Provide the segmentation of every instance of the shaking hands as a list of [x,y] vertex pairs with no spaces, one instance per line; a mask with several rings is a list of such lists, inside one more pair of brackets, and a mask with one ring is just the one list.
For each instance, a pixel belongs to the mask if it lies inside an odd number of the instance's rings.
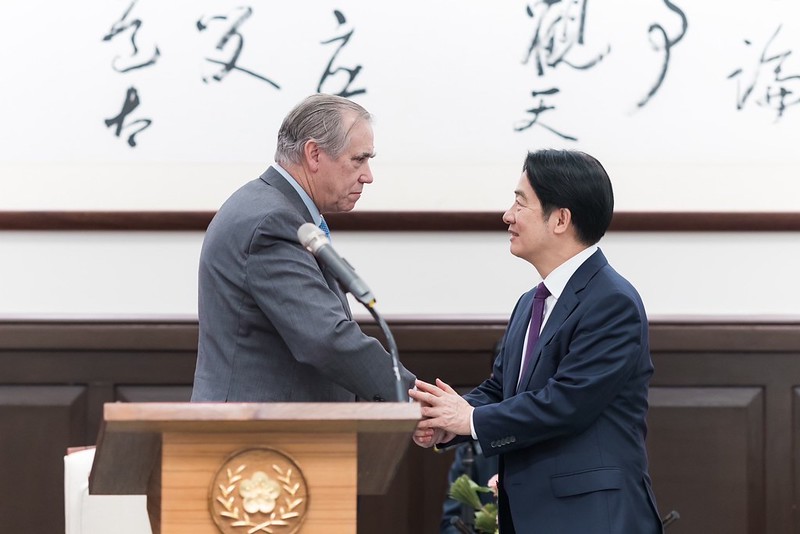
[[413,441],[419,446],[428,448],[440,443],[448,442],[458,435],[471,435],[470,421],[473,408],[447,384],[437,378],[435,385],[419,380],[415,382],[416,388],[409,390],[409,396],[422,405],[421,411],[423,418],[418,424],[413,436]]

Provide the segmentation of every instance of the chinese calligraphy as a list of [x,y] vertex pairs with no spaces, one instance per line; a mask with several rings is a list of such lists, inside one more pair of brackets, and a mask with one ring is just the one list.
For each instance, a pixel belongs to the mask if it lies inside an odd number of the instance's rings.
[[[671,39],[664,28],[661,24],[652,23],[648,31],[653,49],[657,51],[663,51],[663,61],[661,70],[658,78],[653,86],[648,93],[637,105],[640,108],[644,107],[660,88],[665,78],[669,64],[672,47],[682,40],[687,31],[688,25],[687,17],[682,10],[668,0],[663,0],[666,6],[680,17],[681,23],[681,29],[678,35]],[[653,40],[653,35],[657,35],[661,41],[660,43]]]
[[[281,89],[278,84],[262,75],[236,65],[244,45],[244,38],[239,31],[240,26],[249,19],[254,10],[249,5],[235,8],[229,15],[217,15],[209,17],[201,17],[196,24],[198,31],[202,32],[208,29],[212,21],[225,21],[229,23],[216,45],[216,50],[221,51],[231,50],[226,60],[220,60],[206,57],[206,61],[221,66],[210,78],[218,82],[223,80],[231,71],[236,70],[261,80],[271,85],[277,89]],[[203,76],[203,82],[208,83],[209,77]]]
[[[538,78],[545,78],[548,71],[556,68],[562,63],[576,70],[590,69],[602,60],[610,51],[610,45],[605,52],[591,53],[585,60],[574,57],[583,50],[586,19],[586,0],[538,0],[535,4],[526,6],[527,15],[535,22],[534,33],[526,55],[523,60],[523,64],[534,63]],[[533,117],[518,122],[514,130],[520,132],[537,125],[542,127],[565,140],[577,141],[576,137],[562,132],[540,121],[540,116],[556,109],[554,105],[547,105],[545,98],[554,96],[560,92],[560,88],[554,85],[543,89],[535,89],[531,91],[532,98],[540,100],[526,112]]]
[[119,67],[117,63],[121,56],[116,56],[112,62],[112,68],[116,71],[122,73],[150,66],[156,63],[160,55],[160,51],[157,45],[152,46],[154,50],[151,57],[139,60],[140,51],[136,41],[138,32],[142,24],[141,20],[137,18],[128,21],[128,17],[136,4],[137,0],[133,0],[128,8],[125,12],[120,20],[114,23],[108,33],[103,37],[103,41],[109,41],[119,34],[133,27],[130,37],[130,42],[132,49],[132,53],[128,58],[132,61],[125,66]]
[[[544,98],[540,98],[539,103],[526,111],[533,116],[527,122],[521,121],[514,128],[515,131],[523,131],[535,125],[539,125],[563,139],[571,141],[577,141],[577,138],[558,131],[542,122],[538,120],[540,115],[556,108],[553,106],[547,106],[544,101]],[[559,92],[559,88],[551,88],[544,91],[532,91],[531,94],[534,99],[541,95],[554,95]]]
[[[324,92],[324,86],[329,78],[340,72],[346,73],[348,77],[346,84],[342,88],[337,91],[330,91],[330,93],[347,98],[360,94],[366,93],[366,89],[350,89],[350,86],[361,71],[362,66],[357,64],[354,68],[341,67],[333,68],[338,55],[348,43],[354,32],[354,28],[343,34],[322,42],[321,44],[331,44],[340,41],[339,46],[333,54],[321,78],[317,87],[317,92]],[[340,27],[347,22],[345,17],[339,10],[334,10],[334,14]]]
[[143,125],[137,129],[134,129],[128,137],[127,143],[131,148],[136,146],[135,136],[143,130],[151,126],[152,120],[148,119],[139,119],[125,125],[125,120],[129,114],[135,110],[140,104],[138,93],[134,87],[130,87],[127,91],[126,97],[122,109],[118,115],[105,121],[106,127],[116,126],[115,131],[115,136],[119,138],[121,133],[124,128],[130,129],[139,123]]
[[[778,26],[772,37],[768,40],[754,65],[747,72],[742,67],[729,74],[728,79],[737,78],[737,110],[741,110],[762,79],[761,74],[762,67],[772,64],[772,75],[763,85],[763,91],[758,93],[762,95],[756,102],[759,106],[770,107],[777,112],[776,121],[780,119],[788,107],[800,103],[800,97],[790,87],[791,82],[797,87],[800,75],[783,75],[784,64],[793,51],[788,50],[772,55],[768,51],[777,37],[782,26]],[[753,46],[750,40],[744,40],[746,46]]]
[[[109,32],[103,37],[103,41],[110,41],[121,33],[133,28],[130,37],[130,42],[132,49],[132,53],[129,57],[130,61],[124,66],[117,66],[120,56],[116,56],[112,62],[112,68],[119,73],[128,73],[132,71],[153,66],[160,56],[160,51],[157,45],[153,46],[153,54],[145,58],[140,58],[140,52],[137,42],[137,35],[142,25],[142,21],[137,18],[128,19],[138,0],[133,0],[121,19],[113,24]],[[152,120],[146,118],[138,119],[126,125],[125,123],[127,116],[138,107],[140,102],[137,90],[132,86],[127,91],[121,111],[115,117],[105,120],[106,128],[115,127],[115,136],[120,137],[123,129],[129,129],[137,125],[142,124],[140,128],[134,128],[126,141],[131,148],[137,147],[135,136],[152,124]]]

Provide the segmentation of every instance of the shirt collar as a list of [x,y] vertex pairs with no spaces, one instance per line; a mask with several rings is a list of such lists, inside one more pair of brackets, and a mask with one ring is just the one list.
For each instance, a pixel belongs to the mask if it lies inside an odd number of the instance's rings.
[[565,288],[569,280],[583,263],[598,250],[598,245],[593,245],[583,250],[560,265],[549,274],[543,281],[550,292],[557,300]]
[[278,171],[297,192],[303,201],[306,207],[311,215],[315,225],[319,226],[321,220],[321,216],[320,212],[309,195],[291,175],[281,166],[275,162],[272,166]]

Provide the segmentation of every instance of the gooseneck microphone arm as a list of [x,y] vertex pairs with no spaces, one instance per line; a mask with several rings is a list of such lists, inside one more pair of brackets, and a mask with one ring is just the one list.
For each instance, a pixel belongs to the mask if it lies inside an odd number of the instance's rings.
[[386,339],[392,359],[393,370],[395,377],[395,383],[397,398],[397,402],[406,402],[409,400],[408,395],[403,387],[399,369],[399,361],[398,350],[394,339],[388,326],[382,317],[378,313],[374,306],[366,306],[371,315],[378,323]]
[[396,343],[385,321],[378,313],[375,307],[376,300],[370,289],[356,273],[352,266],[334,250],[330,242],[321,229],[312,223],[305,223],[298,228],[297,235],[300,243],[316,257],[330,271],[346,292],[351,293],[369,312],[377,322],[386,339],[391,356],[398,402],[408,402],[408,396],[403,386],[399,368],[399,357]]

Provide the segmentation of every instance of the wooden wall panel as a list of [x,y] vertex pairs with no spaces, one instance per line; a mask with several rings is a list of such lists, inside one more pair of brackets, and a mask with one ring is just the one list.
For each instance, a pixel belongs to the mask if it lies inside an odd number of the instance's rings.
[[[668,530],[668,534],[703,532],[745,532],[749,534],[800,534],[797,511],[800,501],[800,320],[734,321],[705,318],[676,318],[651,322],[651,345],[656,370],[652,383],[649,446],[654,484],[662,515],[675,508],[683,517]],[[104,402],[183,401],[189,398],[195,362],[198,324],[190,320],[43,320],[0,320],[0,532],[63,532],[63,456],[65,448],[94,442]],[[501,319],[428,317],[388,320],[404,363],[424,380],[441,377],[463,392],[489,376],[495,346],[505,326]],[[424,450],[411,446],[387,495],[361,500],[359,534],[436,533],[452,454]],[[22,528],[19,518],[36,511],[36,528]],[[35,464],[35,484],[21,485],[20,479]],[[364,329],[380,338],[375,325],[365,321]]]
[[[792,430],[791,434],[792,442],[792,452],[791,456],[792,474],[792,481],[793,499],[794,503],[800,503],[800,387],[794,387],[792,390]],[[792,510],[793,514],[794,534],[800,534],[800,504],[795,504]],[[796,378],[796,382],[800,385],[800,376]]]
[[68,446],[84,444],[87,404],[86,388],[77,386],[57,386],[30,385],[26,386],[0,386],[0,510],[0,532],[64,532],[64,480],[63,457]]
[[651,476],[662,516],[675,509],[682,518],[670,528],[670,534],[706,534],[712,532],[735,534],[765,532],[764,497],[764,436],[763,391],[759,388],[705,388],[655,387],[650,389],[650,402],[648,444]]
[[119,386],[115,388],[115,400],[123,402],[190,402],[192,387],[189,385],[179,385],[175,386],[163,385],[157,386]]

